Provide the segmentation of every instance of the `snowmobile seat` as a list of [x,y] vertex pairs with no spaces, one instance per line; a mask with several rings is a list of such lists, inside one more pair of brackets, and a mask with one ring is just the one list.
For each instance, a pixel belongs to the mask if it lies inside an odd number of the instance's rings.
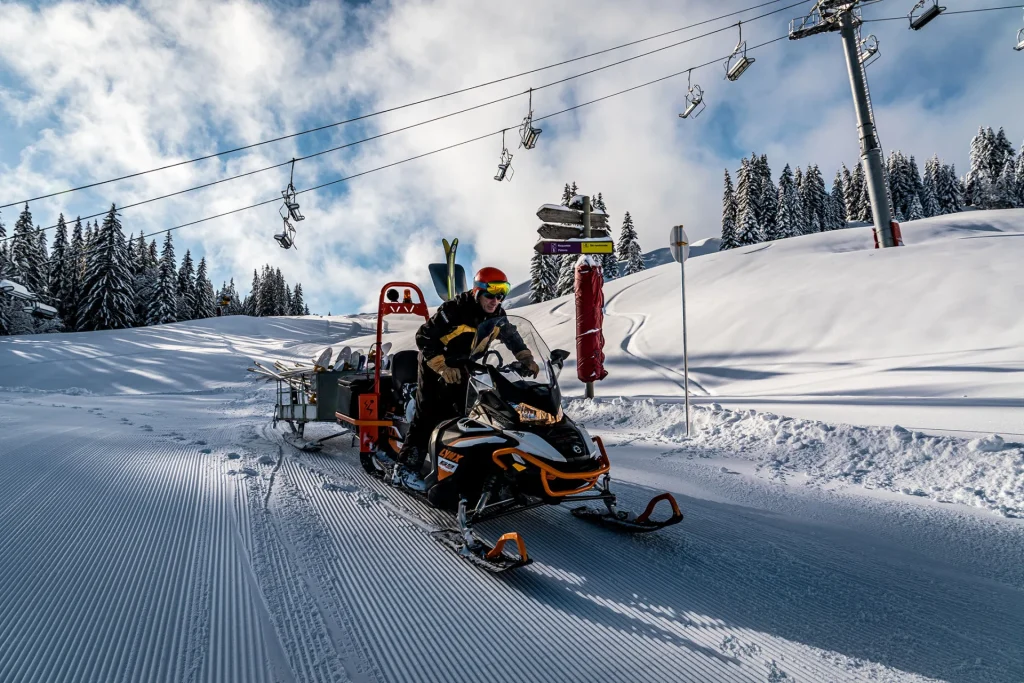
[[391,367],[392,383],[392,390],[396,398],[396,402],[401,402],[403,387],[409,384],[416,384],[418,379],[419,353],[414,350],[403,350],[394,354]]

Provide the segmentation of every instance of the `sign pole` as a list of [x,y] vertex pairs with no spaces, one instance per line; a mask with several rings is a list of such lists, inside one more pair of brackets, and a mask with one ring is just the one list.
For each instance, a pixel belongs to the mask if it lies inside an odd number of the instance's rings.
[[684,382],[685,404],[686,434],[688,438],[690,435],[690,418],[689,395],[688,366],[687,334],[686,315],[685,276],[685,261],[680,261],[682,302],[683,345],[684,359]]
[[[591,200],[589,196],[583,196],[583,229],[584,239],[590,240],[591,236]],[[588,381],[585,386],[585,397],[588,399],[594,399],[594,381]]]
[[688,257],[689,249],[688,238],[682,225],[677,225],[670,230],[670,250],[675,261],[680,262],[681,284],[683,339],[685,410],[686,422],[686,436],[690,437],[690,417],[689,394],[687,337],[685,285],[685,261]]

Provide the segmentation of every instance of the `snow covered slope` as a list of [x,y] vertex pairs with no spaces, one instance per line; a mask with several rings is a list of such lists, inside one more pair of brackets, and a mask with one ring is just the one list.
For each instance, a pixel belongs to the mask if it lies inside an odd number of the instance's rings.
[[[1024,435],[1024,210],[970,212],[907,223],[902,228],[907,247],[874,251],[870,228],[856,228],[789,239],[704,256],[687,263],[690,389],[706,401],[833,421]],[[610,377],[597,385],[598,396],[680,397],[683,373],[679,268],[671,263],[610,283],[606,289],[605,349]],[[574,351],[573,303],[568,297],[516,310],[533,321],[552,345]],[[583,387],[569,379],[568,392],[580,395]],[[575,377],[575,368],[568,364],[564,377]]]

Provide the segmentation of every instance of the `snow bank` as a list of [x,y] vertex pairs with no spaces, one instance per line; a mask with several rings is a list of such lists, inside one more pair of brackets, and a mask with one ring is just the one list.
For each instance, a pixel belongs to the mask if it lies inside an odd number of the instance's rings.
[[715,404],[708,406],[691,406],[691,439],[685,436],[685,407],[679,403],[665,404],[649,399],[637,401],[619,398],[608,401],[572,400],[566,411],[589,427],[613,429],[618,436],[680,445],[682,457],[739,458],[754,462],[756,474],[783,481],[794,474],[804,474],[808,485],[848,484],[930,498],[939,502],[964,504],[986,509],[1008,517],[1024,517],[1024,443],[1007,443],[998,435],[972,440],[927,435],[900,427],[863,427],[792,418],[751,410],[734,411]]

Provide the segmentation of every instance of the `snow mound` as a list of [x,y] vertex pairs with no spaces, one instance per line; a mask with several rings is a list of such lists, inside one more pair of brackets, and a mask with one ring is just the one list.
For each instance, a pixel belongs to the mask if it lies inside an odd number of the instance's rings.
[[1008,517],[1024,517],[1024,443],[1006,443],[998,434],[972,441],[944,436],[929,436],[897,426],[889,428],[856,426],[793,418],[752,410],[731,410],[720,405],[691,406],[691,438],[686,437],[684,405],[659,403],[651,399],[635,401],[619,397],[610,401],[572,400],[566,411],[588,426],[614,429],[619,436],[628,431],[632,440],[647,440],[680,445],[680,457],[722,457],[746,459],[754,463],[757,474],[782,482],[793,475],[805,475],[807,485],[855,485],[983,508]]

